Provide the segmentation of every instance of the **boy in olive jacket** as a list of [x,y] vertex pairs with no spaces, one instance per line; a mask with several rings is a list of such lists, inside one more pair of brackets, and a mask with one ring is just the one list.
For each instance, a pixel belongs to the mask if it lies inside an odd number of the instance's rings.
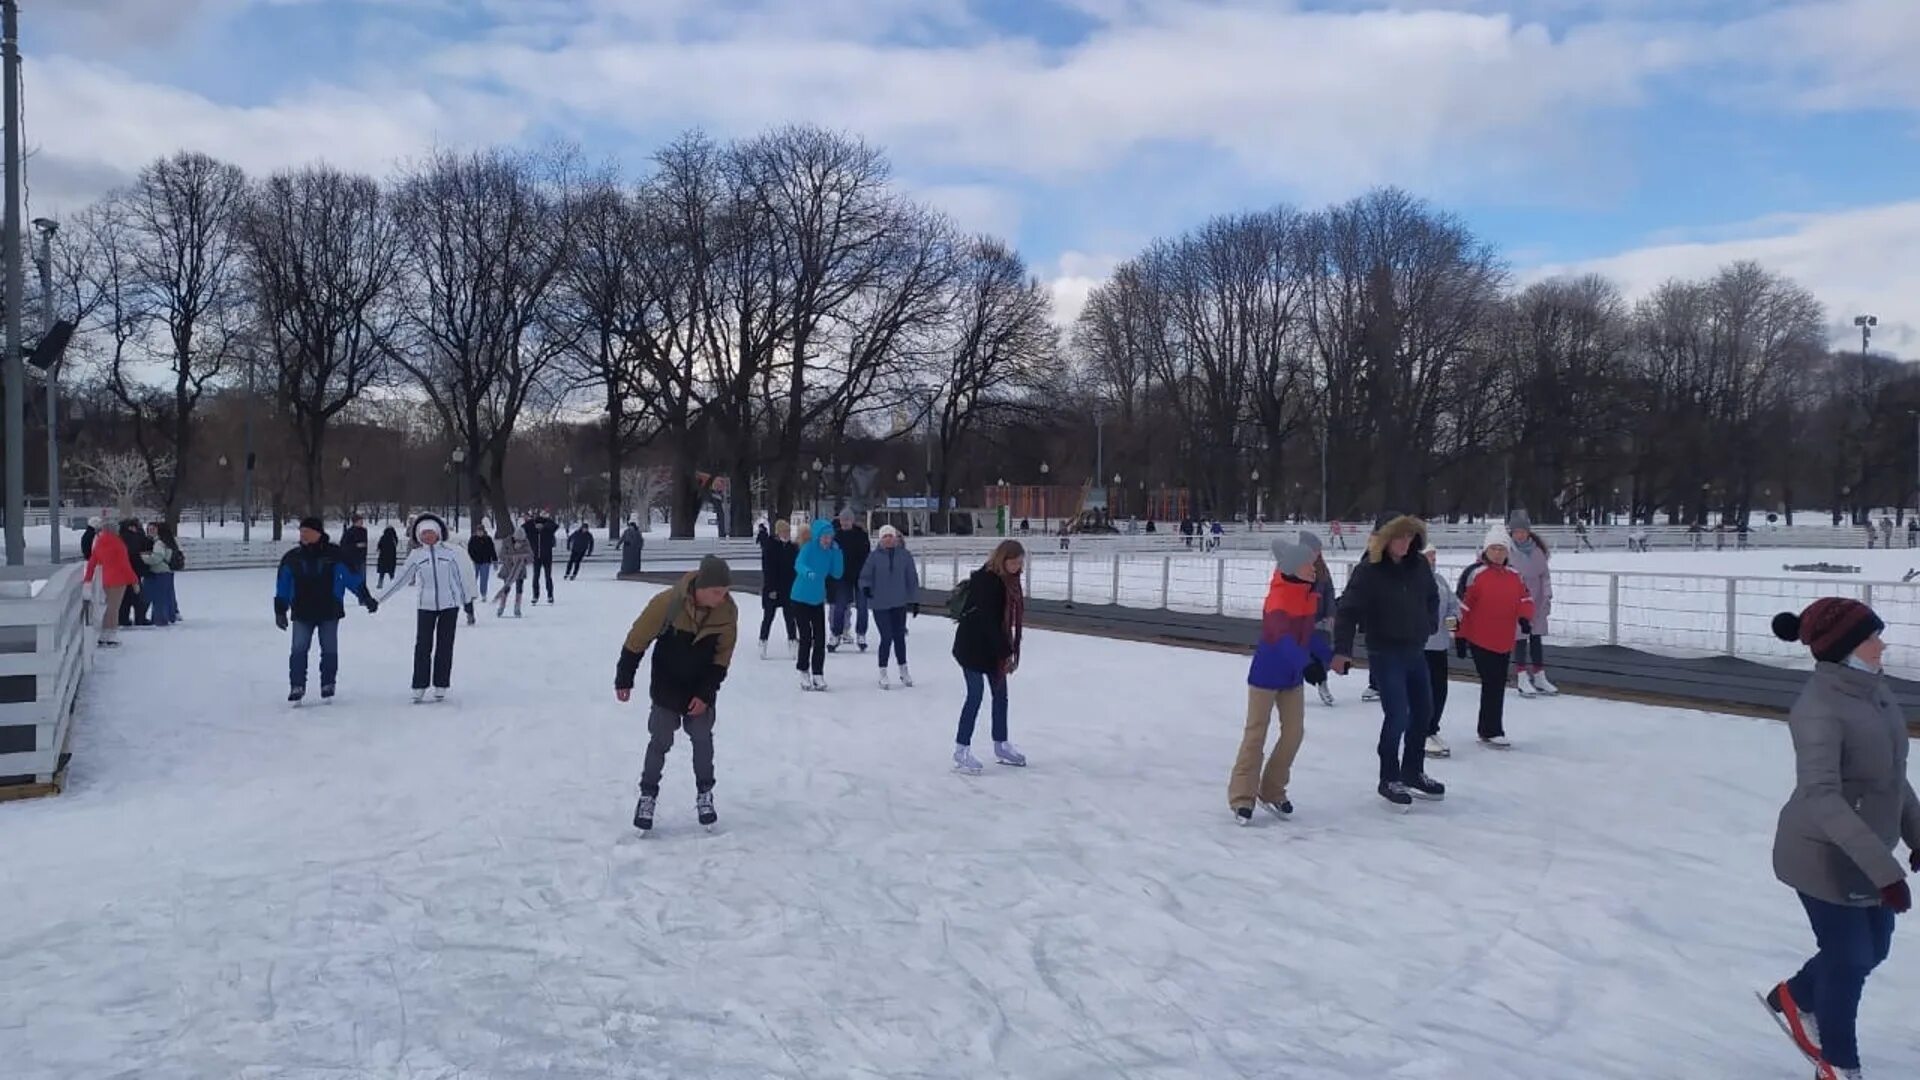
[[627,635],[616,669],[615,690],[619,702],[630,700],[638,665],[650,647],[653,652],[650,685],[649,740],[634,819],[635,828],[650,832],[665,760],[677,732],[684,728],[692,745],[699,822],[710,829],[717,820],[712,793],[715,782],[713,760],[714,698],[726,676],[737,639],[737,609],[729,593],[731,578],[729,566],[716,556],[706,556],[698,570],[685,576],[674,588],[657,594],[645,607]]

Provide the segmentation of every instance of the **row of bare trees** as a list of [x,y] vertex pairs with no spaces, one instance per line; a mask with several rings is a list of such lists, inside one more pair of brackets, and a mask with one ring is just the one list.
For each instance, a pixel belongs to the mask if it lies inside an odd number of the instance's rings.
[[[79,351],[123,421],[93,439],[138,455],[165,513],[177,517],[200,447],[196,415],[209,394],[232,390],[262,402],[261,422],[289,430],[299,459],[299,505],[318,511],[327,505],[328,431],[373,403],[416,402],[416,425],[461,450],[474,508],[504,521],[511,508],[508,461],[528,428],[568,422],[596,427],[609,479],[629,475],[632,455],[650,446],[671,458],[675,531],[686,532],[717,486],[766,492],[764,508],[787,513],[803,497],[803,459],[838,456],[850,439],[903,438],[926,422],[948,463],[977,432],[1003,418],[1032,412],[1063,371],[1047,294],[1015,252],[995,238],[970,236],[894,187],[884,154],[847,136],[799,126],[728,144],[692,132],[661,150],[647,175],[630,182],[564,151],[436,153],[387,182],[314,164],[251,182],[237,167],[188,151],[156,162],[59,233],[56,308],[79,315]],[[600,485],[609,524],[623,517],[621,482]],[[749,529],[754,500],[734,498],[734,529]],[[953,474],[944,466],[933,483],[945,491]]]
[[1755,264],[1735,264],[1702,281],[1670,281],[1636,304],[1599,276],[1551,280],[1514,290],[1499,255],[1458,220],[1399,190],[1385,189],[1315,213],[1283,208],[1218,218],[1185,235],[1154,244],[1097,289],[1073,330],[1074,354],[1089,382],[1091,405],[1114,419],[1118,446],[1160,481],[1188,487],[1203,512],[1318,513],[1323,492],[1333,516],[1364,516],[1387,506],[1458,515],[1525,506],[1551,519],[1625,513],[1682,520],[1761,507],[1891,505],[1913,494],[1914,434],[1890,435],[1886,417],[1907,418],[1914,378],[1889,360],[1828,351],[1826,313],[1806,289]]

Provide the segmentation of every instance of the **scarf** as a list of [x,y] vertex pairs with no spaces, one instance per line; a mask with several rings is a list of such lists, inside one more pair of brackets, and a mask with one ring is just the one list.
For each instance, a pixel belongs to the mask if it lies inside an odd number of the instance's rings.
[[1851,654],[1844,661],[1845,666],[1864,672],[1877,675],[1881,674],[1883,670],[1882,666],[1872,665]]
[[1011,647],[1011,657],[1017,659],[1021,651],[1021,643],[1024,621],[1024,600],[1019,575],[1001,575],[1005,587],[1006,596],[1004,629]]

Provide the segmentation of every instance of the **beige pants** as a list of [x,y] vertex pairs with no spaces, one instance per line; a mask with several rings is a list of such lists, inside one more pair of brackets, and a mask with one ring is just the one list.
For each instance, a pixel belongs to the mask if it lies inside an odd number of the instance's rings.
[[[1256,800],[1278,803],[1286,800],[1291,768],[1304,738],[1305,697],[1303,687],[1282,691],[1266,690],[1249,686],[1248,707],[1243,737],[1230,779],[1229,802],[1231,808],[1252,807]],[[1271,718],[1277,707],[1280,720],[1280,736],[1262,770],[1262,759]]]
[[104,589],[105,596],[101,627],[100,640],[108,641],[116,639],[119,624],[119,613],[121,604],[127,589],[127,586],[111,586]]

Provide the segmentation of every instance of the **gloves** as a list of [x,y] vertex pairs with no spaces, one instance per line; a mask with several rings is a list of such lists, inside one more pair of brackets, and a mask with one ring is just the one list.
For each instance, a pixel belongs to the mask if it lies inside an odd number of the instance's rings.
[[1531,620],[1527,618],[1521,618],[1518,624],[1520,632],[1524,635],[1531,636],[1533,632],[1532,627]]
[[1465,638],[1456,637],[1454,650],[1457,657],[1463,660],[1469,658],[1469,643]]
[[909,605],[910,613],[913,618],[919,618],[921,606],[919,602],[915,602]]
[[1912,896],[1907,881],[1903,880],[1880,889],[1881,904],[1896,914],[1904,914],[1912,908]]
[[289,620],[286,611],[276,611],[275,618],[275,622],[278,629],[285,631],[289,628]]
[[862,590],[865,599],[870,602],[872,599],[872,592],[870,588]]
[[1909,866],[1916,872],[1920,872],[1920,849],[1911,849],[1909,857]]
[[1324,665],[1316,659],[1311,659],[1303,670],[1303,678],[1306,683],[1316,685],[1323,683],[1326,679],[1326,670]]
[[377,613],[379,606],[378,600],[369,596],[363,606],[368,614],[373,614]]
[[467,625],[471,626],[475,624],[476,619],[474,605],[470,600],[464,607]]

